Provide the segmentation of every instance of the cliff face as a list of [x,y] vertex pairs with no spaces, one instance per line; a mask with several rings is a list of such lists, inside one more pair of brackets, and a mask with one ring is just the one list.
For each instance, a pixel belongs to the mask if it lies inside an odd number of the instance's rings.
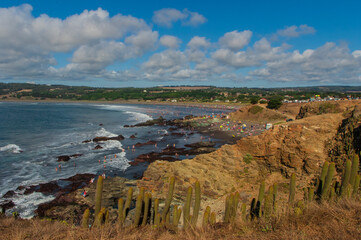
[[199,155],[193,159],[174,162],[157,161],[151,164],[145,172],[142,180],[138,181],[138,186],[143,186],[154,191],[157,197],[163,197],[167,189],[166,184],[168,177],[174,175],[176,179],[176,193],[180,199],[188,186],[193,184],[197,179],[201,182],[202,194],[209,198],[216,199],[233,190],[241,192],[243,197],[256,196],[259,182],[265,179],[267,187],[274,182],[283,183],[288,183],[287,177],[292,173],[296,173],[298,181],[298,187],[306,186],[315,176],[319,174],[320,166],[328,157],[327,143],[334,137],[343,118],[342,114],[323,114],[275,126],[261,135],[244,138],[240,140],[234,145],[225,145],[216,151],[209,154]]

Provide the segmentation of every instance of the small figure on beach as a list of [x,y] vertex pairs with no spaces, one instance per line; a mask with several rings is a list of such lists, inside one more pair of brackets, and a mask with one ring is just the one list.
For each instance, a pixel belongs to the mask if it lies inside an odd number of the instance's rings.
[[87,193],[85,189],[84,188],[84,192],[82,194],[84,198],[87,196]]

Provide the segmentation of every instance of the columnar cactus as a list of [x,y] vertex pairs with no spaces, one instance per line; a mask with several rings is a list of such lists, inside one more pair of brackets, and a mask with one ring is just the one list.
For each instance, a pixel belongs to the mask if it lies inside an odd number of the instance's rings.
[[195,200],[194,204],[192,220],[191,221],[193,226],[195,226],[197,222],[200,208],[201,196],[200,184],[199,181],[196,181],[195,186]]
[[123,198],[119,198],[118,201],[118,222],[119,226],[122,226],[124,222],[123,214],[124,202]]
[[204,212],[203,219],[203,225],[202,223],[203,227],[204,227],[208,226],[210,222],[211,208],[208,206],[207,206]]
[[84,212],[82,219],[81,226],[84,228],[89,228],[89,224],[88,221],[89,223],[90,210],[88,209],[87,208]]
[[353,187],[355,183],[357,174],[358,174],[359,168],[359,158],[357,154],[355,154],[352,162],[352,166],[350,180],[349,182],[352,186]]
[[342,181],[341,189],[340,193],[341,197],[344,197],[346,194],[346,190],[348,185],[349,185],[351,174],[351,161],[349,160],[347,160],[346,163],[344,175]]
[[101,209],[102,194],[103,184],[103,177],[101,176],[99,176],[97,182],[96,192],[95,199],[95,215],[96,217],[99,213]]
[[174,191],[175,179],[173,175],[169,180],[169,188],[168,193],[165,204],[162,214],[162,221],[164,221],[167,215],[168,214],[172,199],[173,199],[173,193]]
[[328,168],[327,176],[326,176],[324,185],[323,186],[321,194],[321,199],[324,199],[324,201],[327,197],[328,196],[331,185],[335,172],[335,163],[331,163]]
[[[143,202],[143,196],[141,192],[140,192],[137,197],[136,204],[136,208],[134,220],[134,226],[138,227],[139,226],[142,212]],[[144,195],[144,192],[143,193]]]
[[144,226],[149,223],[150,215],[150,211],[152,199],[152,197],[151,193],[145,193],[144,196],[144,213],[143,215],[142,226]]
[[295,173],[292,173],[290,181],[290,185],[289,198],[288,202],[290,206],[292,206],[294,202],[295,195],[296,181],[296,177]]
[[193,191],[192,187],[188,187],[186,201],[183,210],[183,219],[184,227],[187,228],[189,226],[190,222],[190,208],[192,196],[192,191]]
[[123,222],[124,222],[127,216],[130,209],[131,202],[132,202],[133,193],[133,189],[131,186],[128,190],[127,197],[123,210],[123,219],[122,217]]
[[321,174],[316,187],[316,191],[318,196],[321,196],[322,191],[325,181],[326,176],[328,171],[329,166],[329,162],[325,161],[323,166],[322,169]]

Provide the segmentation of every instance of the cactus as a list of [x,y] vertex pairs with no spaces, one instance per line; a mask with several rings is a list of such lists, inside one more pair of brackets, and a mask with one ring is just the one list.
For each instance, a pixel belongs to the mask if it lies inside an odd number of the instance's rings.
[[247,218],[246,213],[246,204],[244,203],[242,203],[241,208],[242,220],[245,221],[246,221],[246,216]]
[[321,195],[321,199],[326,199],[328,195],[335,172],[335,163],[331,163],[329,166],[327,175],[325,179],[325,182],[322,189]]
[[123,213],[124,202],[123,198],[119,198],[118,201],[118,222],[119,226],[122,226],[124,222]]
[[197,222],[200,208],[201,196],[200,184],[199,181],[196,181],[195,186],[195,199],[193,211],[193,214],[191,222],[193,226],[195,226]]
[[226,201],[225,211],[224,218],[224,223],[230,223],[231,221],[232,215],[234,204],[234,198],[235,198],[233,194],[229,194],[231,195],[227,196]]
[[164,221],[169,211],[169,210],[173,196],[175,181],[175,179],[173,175],[169,180],[169,188],[168,193],[165,204],[164,209],[161,216],[162,220],[163,221]]
[[358,155],[355,154],[352,162],[352,166],[350,179],[349,183],[350,183],[353,188],[356,181],[356,177],[358,173],[359,167],[359,159]]
[[272,215],[272,207],[273,209],[272,199],[273,195],[271,191],[270,193],[267,194],[265,198],[264,205],[264,215],[267,219],[268,218]]
[[99,216],[98,215],[101,209],[102,194],[103,184],[103,177],[101,176],[99,176],[97,182],[96,190],[95,201],[95,216]]
[[152,196],[151,193],[145,193],[144,196],[144,213],[142,222],[142,226],[145,226],[148,222],[149,224],[150,214],[150,209]]
[[258,202],[259,200],[261,204],[262,203],[264,198],[265,192],[265,181],[262,181],[260,185],[258,198]]
[[103,223],[104,216],[106,212],[106,210],[107,209],[103,208],[99,211],[98,216],[97,214],[95,218],[94,225],[92,226],[97,227],[101,227],[101,226]]
[[203,227],[206,227],[210,222],[211,208],[208,206],[207,206],[204,212],[203,219]]
[[133,189],[131,186],[128,190],[127,197],[123,210],[123,216],[122,221],[124,222],[128,214],[132,200],[133,194]]
[[321,174],[315,189],[317,189],[317,194],[320,198],[321,195],[325,180],[328,170],[329,166],[329,162],[325,161],[323,166],[322,169]]
[[273,185],[273,211],[276,212],[277,206],[277,197],[278,189],[278,185],[279,184],[275,183]]
[[190,222],[190,208],[192,196],[192,191],[193,191],[192,187],[188,187],[187,193],[186,202],[184,206],[183,212],[184,226],[186,228],[189,226]]
[[340,193],[341,197],[344,197],[346,194],[346,189],[350,181],[351,173],[351,161],[349,160],[346,161],[345,171],[342,181],[341,189]]
[[295,173],[292,173],[290,181],[290,187],[289,198],[288,203],[291,207],[293,205],[295,196],[296,181],[296,177]]
[[173,210],[173,226],[177,227],[179,223],[178,219],[177,221],[178,217],[178,205],[174,205]]
[[89,228],[88,221],[89,221],[90,211],[89,209],[86,209],[84,212],[82,219],[81,226],[84,228]]
[[159,212],[159,200],[157,197],[154,201],[153,212],[153,224],[155,224],[155,220],[157,219],[155,219]]
[[160,217],[161,219],[160,213],[157,213],[154,218],[154,227],[156,228],[160,227]]
[[109,210],[106,210],[105,215],[105,224],[109,224]]
[[313,187],[309,187],[308,190],[308,197],[307,201],[309,202],[313,201],[314,197],[314,188]]
[[[134,220],[134,226],[137,227],[139,226],[142,212],[143,199],[142,192],[140,192],[137,197],[136,204],[136,210]],[[144,191],[143,189],[143,193],[144,195]]]
[[354,183],[352,196],[355,197],[357,194],[359,189],[360,181],[360,177],[359,173],[356,177],[355,183]]

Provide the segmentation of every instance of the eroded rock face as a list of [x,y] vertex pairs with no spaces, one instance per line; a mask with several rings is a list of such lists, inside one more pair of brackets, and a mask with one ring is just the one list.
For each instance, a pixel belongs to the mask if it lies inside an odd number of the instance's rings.
[[[212,153],[199,155],[192,159],[174,162],[156,161],[150,164],[148,168],[144,173],[142,180],[138,181],[138,185],[151,189],[160,197],[164,197],[163,186],[173,174],[176,178],[176,193],[180,199],[185,196],[186,189],[198,179],[200,181],[203,194],[207,197],[214,198],[219,198],[233,189],[243,193],[255,196],[258,190],[258,183],[265,178],[267,185],[276,182],[288,182],[288,178],[292,173],[296,173],[299,187],[308,185],[312,178],[319,174],[320,166],[328,157],[326,148],[327,142],[336,134],[337,129],[343,118],[342,114],[325,114],[274,126],[271,130],[265,132],[261,135],[244,138],[240,140],[234,145],[225,145]],[[245,161],[245,155],[251,156],[251,161]]]

